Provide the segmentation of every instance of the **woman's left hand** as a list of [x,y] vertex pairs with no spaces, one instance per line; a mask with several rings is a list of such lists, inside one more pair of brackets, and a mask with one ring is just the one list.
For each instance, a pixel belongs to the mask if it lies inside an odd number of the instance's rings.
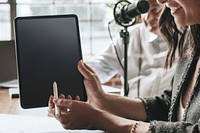
[[91,129],[95,127],[95,120],[94,115],[95,116],[97,112],[98,114],[98,110],[94,108],[89,104],[85,102],[83,102],[76,100],[66,99],[61,98],[57,99],[50,99],[53,100],[49,103],[53,102],[52,107],[50,110],[51,114],[52,114],[56,113],[52,109],[54,109],[53,105],[55,104],[58,108],[60,110],[60,114],[61,115],[57,116],[54,115],[57,120],[59,120],[62,125],[65,129]]

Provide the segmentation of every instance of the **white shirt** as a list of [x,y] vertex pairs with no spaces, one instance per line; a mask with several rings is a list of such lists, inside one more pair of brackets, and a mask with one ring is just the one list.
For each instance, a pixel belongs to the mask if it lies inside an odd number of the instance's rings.
[[[167,44],[162,41],[160,37],[148,31],[142,22],[141,24],[136,24],[136,25],[129,28],[130,41],[128,47],[128,73],[129,93],[128,97],[137,97],[138,88],[138,81],[140,78],[140,86],[139,91],[140,97],[147,96],[151,96],[160,95],[163,91],[163,90],[168,88],[172,78],[175,71],[175,64],[171,69],[167,71],[163,68],[167,52]],[[99,77],[101,82],[103,83],[107,81],[111,78],[118,73],[122,76],[122,84],[124,81],[123,77],[124,73],[118,61],[113,45],[109,45],[109,46],[91,61],[86,61],[95,71]],[[124,45],[121,37],[117,37],[114,41],[114,43],[119,54],[120,59],[123,65],[124,63]],[[139,64],[139,59],[141,57],[142,61],[140,67]],[[140,76],[139,73],[139,68],[141,67]],[[122,96],[124,91],[122,88]]]

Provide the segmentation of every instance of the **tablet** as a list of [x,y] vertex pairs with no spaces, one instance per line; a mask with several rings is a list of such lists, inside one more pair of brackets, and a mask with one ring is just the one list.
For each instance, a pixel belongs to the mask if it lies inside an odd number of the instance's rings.
[[53,82],[56,81],[58,86],[58,93],[60,94],[71,95],[73,99],[78,95],[82,101],[86,101],[87,99],[86,93],[83,82],[83,76],[78,72],[77,65],[78,61],[82,59],[82,53],[81,49],[80,36],[77,16],[73,14],[68,15],[62,15],[42,16],[20,17],[15,18],[14,22],[15,28],[16,55],[17,59],[17,66],[19,83],[20,101],[22,108],[28,108],[43,107],[47,106],[50,95],[53,95]]

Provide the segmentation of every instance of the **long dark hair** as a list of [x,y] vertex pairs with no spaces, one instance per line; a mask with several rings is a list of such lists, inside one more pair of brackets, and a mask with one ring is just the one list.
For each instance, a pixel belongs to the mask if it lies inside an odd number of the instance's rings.
[[166,7],[160,19],[160,29],[162,34],[164,38],[168,43],[168,48],[169,48],[165,64],[165,68],[170,68],[175,59],[176,54],[176,50],[178,52],[180,59],[186,57],[192,53],[200,54],[200,25],[198,24],[193,25],[188,27],[188,26],[180,28],[177,27],[174,21],[174,19],[170,12],[170,9]]

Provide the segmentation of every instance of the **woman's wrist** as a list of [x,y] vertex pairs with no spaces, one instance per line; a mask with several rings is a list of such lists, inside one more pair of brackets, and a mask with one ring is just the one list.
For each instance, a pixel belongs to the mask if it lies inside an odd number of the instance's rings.
[[101,110],[108,111],[110,111],[105,107],[109,106],[109,105],[111,101],[110,101],[107,99],[108,95],[109,94],[103,93],[99,96],[99,97],[97,101],[95,101],[95,106]]
[[100,116],[96,119],[96,122],[94,122],[99,124],[95,125],[97,124],[94,124],[94,128],[97,129],[99,129],[107,132],[124,133],[146,133],[148,131],[149,127],[149,123],[147,123],[140,121],[140,122],[124,118],[111,114],[109,112],[102,110],[97,110],[96,115],[96,116]]
[[95,127],[93,128],[98,129],[108,132],[123,133],[128,131],[130,129],[126,128],[128,127],[130,128],[132,123],[130,122],[129,122],[129,126],[126,121],[131,121],[131,120],[126,119],[109,113],[109,112],[102,110],[97,110],[96,115],[97,116],[99,117],[96,119],[96,123],[98,124],[94,124]]
[[141,123],[137,121],[132,125],[131,132],[129,133],[136,133],[136,131],[138,127],[140,124]]
[[147,133],[148,130],[150,125],[149,123],[138,121],[137,121],[133,123],[130,133]]

